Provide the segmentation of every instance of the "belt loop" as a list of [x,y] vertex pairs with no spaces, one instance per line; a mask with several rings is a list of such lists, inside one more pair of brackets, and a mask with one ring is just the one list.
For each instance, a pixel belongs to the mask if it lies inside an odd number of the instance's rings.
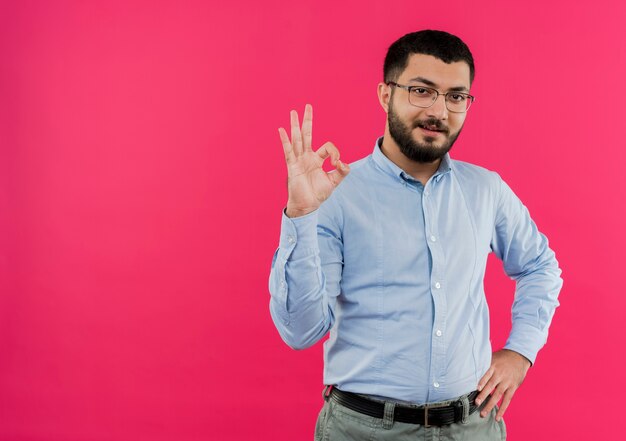
[[330,397],[332,390],[334,386],[332,385],[326,385],[323,391],[323,399],[326,401],[328,401]]
[[463,395],[460,400],[462,405],[463,411],[462,420],[461,418],[461,423],[464,424],[468,421],[470,405],[469,400],[469,395]]
[[394,419],[394,415],[396,403],[392,402],[386,401],[384,405],[384,415],[382,425],[383,429],[390,429],[393,427]]

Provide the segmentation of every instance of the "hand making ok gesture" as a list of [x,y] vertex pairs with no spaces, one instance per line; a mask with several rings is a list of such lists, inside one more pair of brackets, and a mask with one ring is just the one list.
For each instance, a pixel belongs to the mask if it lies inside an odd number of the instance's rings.
[[[291,142],[284,128],[278,128],[283,147],[288,170],[288,200],[286,213],[288,217],[296,217],[305,215],[317,209],[330,195],[335,188],[349,172],[349,165],[343,163],[339,160],[340,154],[337,148],[331,143],[327,142],[314,152],[311,145],[312,139],[312,105],[306,104],[301,130],[299,124],[298,113],[294,110],[290,111],[291,129]],[[335,169],[327,173],[322,168],[323,163],[329,156]]]

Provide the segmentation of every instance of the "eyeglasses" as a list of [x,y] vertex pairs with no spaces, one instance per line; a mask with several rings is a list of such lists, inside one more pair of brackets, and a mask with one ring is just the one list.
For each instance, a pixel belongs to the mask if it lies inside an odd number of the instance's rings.
[[389,82],[386,84],[407,90],[410,104],[417,107],[426,108],[431,107],[436,101],[439,95],[444,95],[445,104],[448,111],[455,113],[462,113],[467,112],[475,98],[475,97],[466,93],[452,91],[444,94],[433,88],[422,86],[411,86],[403,85],[393,82]]

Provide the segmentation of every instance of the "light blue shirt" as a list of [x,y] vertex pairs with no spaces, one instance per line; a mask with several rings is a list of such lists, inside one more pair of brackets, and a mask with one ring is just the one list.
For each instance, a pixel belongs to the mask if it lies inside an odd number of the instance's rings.
[[537,353],[546,341],[562,282],[561,271],[545,236],[539,232],[527,209],[497,173],[445,156],[437,170],[424,187],[381,153],[379,138],[372,154],[351,165],[351,172],[317,211],[291,220],[283,213],[280,243],[273,259],[269,283],[271,316],[282,338],[291,347],[301,349],[311,346],[330,332],[330,337],[324,344],[324,384],[333,384],[343,390],[421,404],[451,399],[475,390],[480,379],[490,366],[492,350],[489,335],[489,315],[483,284],[488,254],[493,251],[503,262],[505,272],[516,281],[515,299],[512,308],[512,328],[505,348],[518,352],[534,363]]

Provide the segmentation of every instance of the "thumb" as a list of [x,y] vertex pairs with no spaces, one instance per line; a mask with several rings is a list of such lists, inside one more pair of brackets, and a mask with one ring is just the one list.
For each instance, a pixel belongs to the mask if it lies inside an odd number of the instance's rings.
[[350,171],[350,166],[347,164],[337,160],[336,166],[336,170],[334,170],[328,173],[329,178],[335,187],[339,185],[343,179],[347,176]]

